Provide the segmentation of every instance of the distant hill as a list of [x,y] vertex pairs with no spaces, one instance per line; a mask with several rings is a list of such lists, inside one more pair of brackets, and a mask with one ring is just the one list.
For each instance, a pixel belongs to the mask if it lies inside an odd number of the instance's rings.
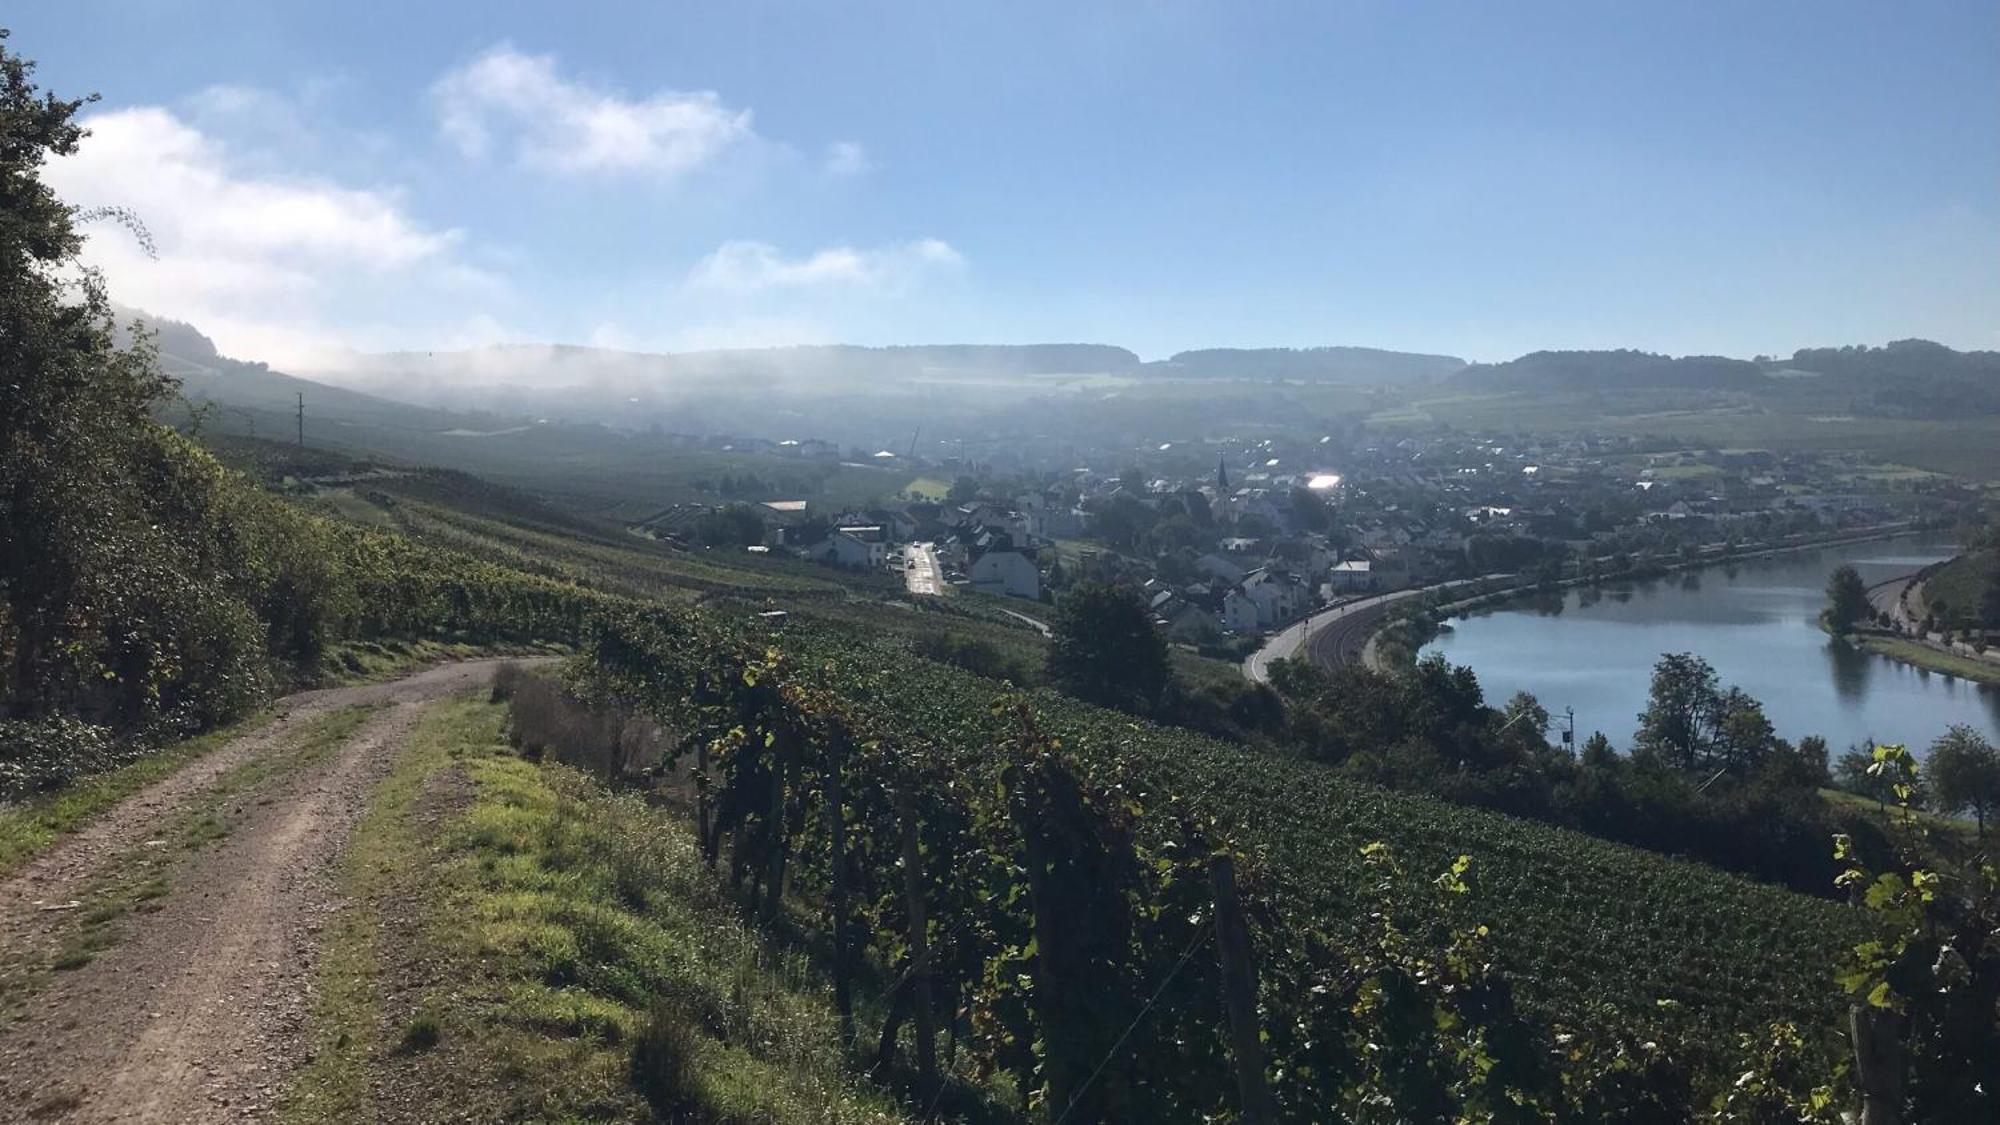
[[1466,368],[1466,360],[1451,356],[1401,352],[1361,347],[1332,346],[1297,349],[1287,348],[1238,349],[1230,348],[1204,349],[1181,352],[1162,362],[1145,365],[1149,372],[1195,378],[1224,378],[1297,379],[1364,384],[1380,384],[1449,377]]
[[643,385],[678,379],[749,379],[762,382],[865,383],[941,375],[986,376],[1125,372],[1141,367],[1139,357],[1124,348],[1093,344],[864,346],[824,345],[663,353],[632,352],[579,346],[516,344],[437,352],[402,352],[358,356],[326,377],[361,385],[405,381],[413,377],[454,384],[584,386]]
[[1532,392],[1668,388],[1743,391],[1803,402],[1837,412],[1890,417],[1935,418],[2000,413],[2000,351],[1960,351],[1929,341],[1909,338],[1880,347],[1856,346],[1799,349],[1789,358],[1758,357],[1753,361],[1714,356],[1675,357],[1633,350],[1539,351],[1502,363],[1469,365],[1455,377],[1460,384],[1483,390]]
[[1800,349],[1782,366],[1823,375],[1859,378],[1956,378],[2000,383],[2000,351],[1961,351],[1923,339],[1904,339],[1880,347],[1858,346]]
[[[119,310],[119,346],[130,342],[134,325],[141,322],[153,333],[161,368],[181,382],[181,394],[195,405],[210,404],[223,416],[213,422],[227,429],[283,438],[295,432],[298,395],[305,394],[310,426],[326,424],[378,426],[401,431],[434,432],[460,427],[492,425],[491,417],[428,409],[271,370],[266,364],[223,357],[211,340],[190,324],[156,318],[135,310]],[[170,407],[167,420],[179,422]]]
[[2000,351],[1959,351],[1927,340],[1905,339],[1880,347],[1858,346],[1800,349],[1788,360],[1768,363],[1788,376],[1812,375],[1825,392],[1836,391],[1848,397],[1854,411],[1893,417],[1926,418],[1952,418],[1975,414],[2000,414]]
[[416,378],[450,384],[611,386],[626,383],[637,385],[675,379],[747,379],[772,383],[852,384],[857,387],[923,378],[1114,374],[1139,374],[1218,379],[1296,379],[1375,384],[1449,377],[1467,366],[1462,358],[1355,347],[1205,349],[1179,353],[1164,361],[1144,363],[1127,348],[1096,344],[966,345],[873,346],[831,345],[667,353],[645,353],[556,345],[503,345],[451,352],[404,352],[358,357],[326,377],[363,387],[401,383]]
[[1714,356],[1675,357],[1627,349],[1596,351],[1540,351],[1498,364],[1471,364],[1455,376],[1463,384],[1487,390],[1528,391],[1639,388],[1753,389],[1764,382],[1762,370],[1754,362]]

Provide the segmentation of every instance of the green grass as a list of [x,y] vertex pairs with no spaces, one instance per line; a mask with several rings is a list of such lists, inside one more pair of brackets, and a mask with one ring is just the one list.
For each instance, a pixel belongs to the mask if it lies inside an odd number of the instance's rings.
[[175,743],[117,769],[82,780],[58,792],[0,808],[0,877],[13,871],[126,798],[235,739],[255,731],[273,720],[276,711],[265,709],[226,727]]
[[499,656],[562,655],[567,649],[555,644],[501,645],[425,638],[414,640],[386,638],[342,642],[330,647],[324,663],[324,682],[334,684],[370,683],[398,677],[422,667],[440,662]]
[[1978,683],[2000,685],[2000,665],[1939,651],[1910,640],[1869,635],[1856,638],[1861,647],[1867,650],[1916,667],[1951,675]]
[[903,491],[911,495],[934,501],[943,501],[949,492],[952,482],[936,476],[922,476],[905,485]]
[[[389,894],[421,894],[416,885],[426,865],[425,840],[412,815],[428,782],[458,754],[493,738],[489,706],[458,699],[434,706],[410,733],[406,749],[370,795],[369,808],[353,832],[338,875],[343,908],[324,932],[312,1027],[313,1057],[291,1090],[282,1117],[289,1122],[335,1122],[372,1117],[370,1071],[386,1048],[384,1001],[381,990],[383,911]],[[423,1010],[406,1023],[400,1036],[435,1047],[444,1039],[443,1021],[435,1011]]]
[[[504,707],[458,699],[438,705],[417,725],[408,750],[377,790],[341,872],[347,907],[329,930],[314,1020],[315,1056],[284,1112],[291,1122],[355,1121],[373,1116],[372,1091],[384,1085],[412,1092],[432,1109],[505,1121],[645,1120],[652,1114],[642,1088],[651,1078],[655,1102],[687,1109],[704,1122],[885,1122],[905,1119],[893,1102],[849,1073],[826,986],[802,955],[777,951],[746,926],[700,859],[686,822],[632,794],[616,794],[568,768],[522,761],[503,742]],[[425,985],[390,1009],[384,910],[395,895],[420,904]],[[467,809],[427,825],[417,815],[427,785],[454,766],[475,786]]]
[[[1819,789],[1820,795],[1831,804],[1879,816],[1885,828],[1896,813],[1895,807],[1866,796],[1831,787]],[[1970,841],[1976,837],[1977,827],[1973,821],[1956,818],[1922,810],[1914,810],[1911,814],[1921,826],[1933,832],[1947,833]]]
[[1210,657],[1176,647],[1169,651],[1174,674],[1190,689],[1198,691],[1210,687],[1236,687],[1244,682],[1241,665],[1237,662]]

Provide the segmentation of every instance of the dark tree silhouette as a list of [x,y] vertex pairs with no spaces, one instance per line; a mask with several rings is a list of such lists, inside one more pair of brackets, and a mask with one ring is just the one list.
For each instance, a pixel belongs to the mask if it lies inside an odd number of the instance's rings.
[[1057,603],[1046,667],[1049,680],[1069,694],[1088,701],[1139,714],[1153,713],[1164,697],[1172,677],[1165,640],[1154,627],[1144,604],[1130,590],[1097,581],[1085,581],[1072,586]]

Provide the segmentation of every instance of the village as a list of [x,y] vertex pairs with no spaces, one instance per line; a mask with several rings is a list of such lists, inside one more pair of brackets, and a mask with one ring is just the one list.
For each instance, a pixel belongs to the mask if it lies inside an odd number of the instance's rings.
[[1946,523],[1975,497],[1947,478],[1873,466],[1836,455],[1683,448],[1644,438],[1541,439],[1453,434],[1381,439],[1352,428],[1344,433],[1249,440],[1160,441],[1134,448],[1075,451],[1080,464],[1035,466],[1007,456],[919,458],[813,440],[706,439],[711,448],[883,465],[950,483],[943,493],[911,491],[863,504],[830,507],[808,497],[675,504],[634,529],[680,545],[792,556],[853,573],[895,571],[911,596],[977,595],[1044,603],[1084,577],[1117,581],[1139,590],[1167,636],[1192,647],[1232,656],[1320,609],[1369,595],[1503,572],[1543,581],[1634,572],[1731,552],[1766,549],[1859,530]]

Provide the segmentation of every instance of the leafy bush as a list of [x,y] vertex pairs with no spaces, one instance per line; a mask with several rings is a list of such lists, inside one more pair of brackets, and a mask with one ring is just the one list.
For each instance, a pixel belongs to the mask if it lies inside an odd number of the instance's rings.
[[110,769],[122,762],[121,747],[106,728],[70,718],[50,717],[45,719],[0,721],[0,801],[10,801],[66,785],[82,776]]
[[1036,671],[1020,660],[1009,658],[996,644],[976,638],[957,637],[943,632],[919,634],[912,640],[911,647],[920,656],[958,667],[986,679],[1008,681],[1023,685],[1033,685],[1039,678]]

